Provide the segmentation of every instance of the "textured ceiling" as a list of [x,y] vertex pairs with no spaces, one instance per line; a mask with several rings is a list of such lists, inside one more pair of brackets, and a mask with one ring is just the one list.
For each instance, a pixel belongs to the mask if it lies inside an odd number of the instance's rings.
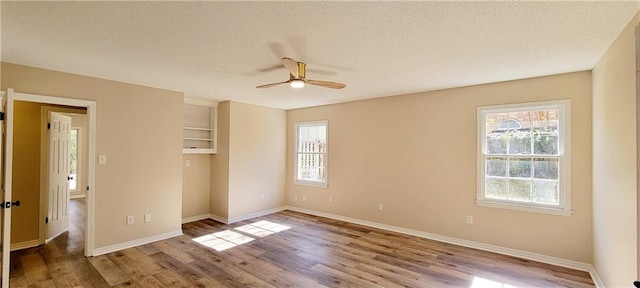
[[[1,8],[2,61],[80,74],[185,92],[186,97],[220,100],[229,100],[287,109],[525,78],[591,69],[640,7],[640,1],[610,2],[282,2],[3,2]],[[288,72],[278,64],[283,55],[308,63],[307,78],[347,83],[347,88],[339,90],[310,86],[297,90],[284,85],[268,89],[255,89],[256,85],[288,80]]]

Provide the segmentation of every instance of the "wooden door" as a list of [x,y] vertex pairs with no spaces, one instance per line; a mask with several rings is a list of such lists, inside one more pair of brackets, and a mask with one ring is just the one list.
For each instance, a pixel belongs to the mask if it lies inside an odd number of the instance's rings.
[[47,242],[68,230],[69,226],[69,195],[70,159],[70,139],[71,117],[60,114],[61,113],[50,112],[49,116],[48,133],[49,152],[48,159],[48,184],[47,203],[48,207],[47,222]]

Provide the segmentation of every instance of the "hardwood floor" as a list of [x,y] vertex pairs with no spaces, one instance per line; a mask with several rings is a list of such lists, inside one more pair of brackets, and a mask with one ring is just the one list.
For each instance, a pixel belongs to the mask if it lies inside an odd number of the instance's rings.
[[82,219],[84,211],[84,201],[72,200],[72,213],[76,213],[71,230],[44,246],[12,252],[11,287],[286,287],[464,287],[469,288],[504,287],[594,287],[588,273],[448,244],[324,218],[289,211],[285,211],[228,225],[211,220],[204,220],[182,225],[185,235],[100,256],[89,258],[83,256],[83,230]]

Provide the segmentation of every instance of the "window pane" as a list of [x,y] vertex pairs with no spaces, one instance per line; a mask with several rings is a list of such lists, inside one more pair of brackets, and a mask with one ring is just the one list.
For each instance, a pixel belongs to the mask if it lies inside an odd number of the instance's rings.
[[559,163],[558,159],[540,158],[536,158],[534,161],[534,178],[541,179],[551,179],[558,180],[558,173]]
[[492,157],[487,157],[486,160],[486,175],[491,176],[500,176],[504,177],[507,176],[506,173],[506,167],[507,161],[506,163],[506,158]]
[[531,178],[531,158],[514,158],[509,160],[509,177]]
[[486,140],[486,144],[487,154],[507,154],[507,134],[506,130],[501,132],[493,132],[487,135]]
[[485,195],[487,198],[500,199],[507,199],[506,186],[506,179],[502,178],[501,180],[500,178],[486,177],[485,188]]
[[536,130],[547,131],[557,131],[559,120],[559,109],[551,109],[549,110],[540,110],[532,111],[533,117],[533,125]]
[[557,131],[554,133],[537,133],[542,130],[537,130],[534,134],[534,153],[540,155],[558,155],[558,136]]
[[325,154],[300,153],[298,156],[298,180],[320,182],[324,182],[326,178]]
[[505,130],[500,124],[504,122],[509,119],[509,117],[508,113],[489,113],[491,114],[486,114],[485,123],[485,130],[487,134],[497,131],[503,131]]
[[551,204],[559,204],[558,181],[538,180],[533,180],[534,186],[534,200],[535,202]]
[[509,133],[509,145],[508,154],[531,154],[531,129],[521,129],[519,130],[511,130]]
[[510,128],[523,129],[531,129],[532,125],[532,121],[531,117],[532,117],[531,111],[520,111],[516,112],[512,112],[508,113],[508,119],[515,121],[520,124],[520,127],[512,127]]
[[531,192],[531,180],[521,180],[509,179],[509,185],[508,200],[531,202],[532,201]]

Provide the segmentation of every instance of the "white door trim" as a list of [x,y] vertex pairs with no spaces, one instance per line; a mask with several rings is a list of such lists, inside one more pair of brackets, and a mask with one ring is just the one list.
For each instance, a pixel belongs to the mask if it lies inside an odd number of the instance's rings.
[[[95,157],[96,135],[96,124],[97,106],[95,101],[66,98],[59,97],[38,95],[14,92],[10,87],[8,91],[13,92],[13,100],[71,106],[87,108],[87,121],[88,125],[87,138],[87,176],[88,178],[86,183],[90,190],[86,192],[85,238],[85,256],[94,256],[94,209],[95,193],[96,189],[95,184]],[[9,114],[6,118],[7,124],[7,138],[9,141],[9,135],[13,136],[13,115]],[[9,149],[13,149],[13,143],[8,141],[6,148],[7,152],[6,167],[11,167],[12,163],[12,154]],[[6,190],[10,193],[11,185],[11,169],[7,169],[8,179],[5,186]],[[13,107],[13,101],[7,103],[7,107]]]
[[[2,199],[2,206],[6,201],[11,201],[12,169],[6,169],[12,166],[13,131],[12,124],[14,119],[8,120],[8,112],[13,110],[13,105],[12,101],[7,101],[13,97],[13,90],[9,89],[6,97],[3,97],[2,102],[6,101],[6,105],[3,103],[4,108],[6,128],[5,133],[7,142],[3,143],[5,147],[5,153],[6,157],[3,164],[4,178],[4,199]],[[2,236],[2,259],[1,284],[2,288],[9,288],[10,256],[10,251],[11,213],[10,209],[5,209],[1,213],[3,213],[3,223],[2,227],[3,231]]]

